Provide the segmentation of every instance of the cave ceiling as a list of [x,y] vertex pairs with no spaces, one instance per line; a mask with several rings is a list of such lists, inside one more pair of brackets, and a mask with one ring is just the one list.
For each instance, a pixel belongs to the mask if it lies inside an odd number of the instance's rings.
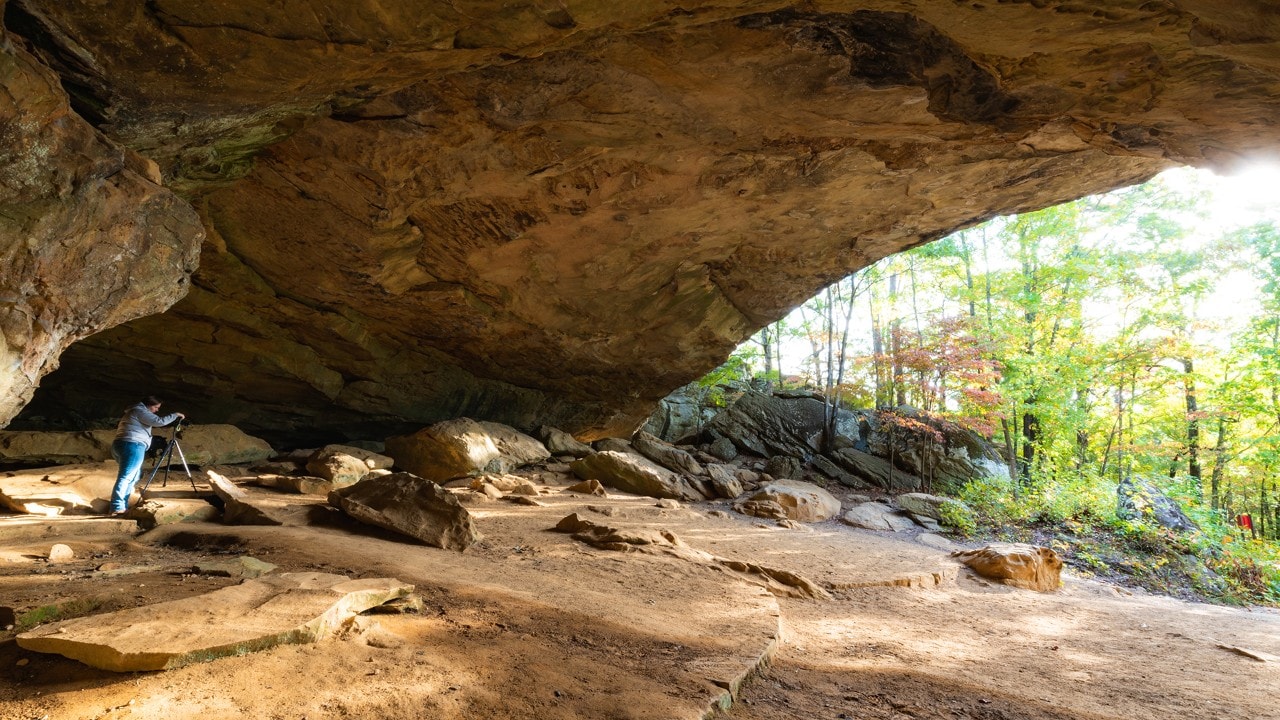
[[1280,14],[1265,2],[1190,1],[645,2],[276,2],[7,0],[0,53],[0,327],[0,360],[13,370],[0,383],[0,420],[34,428],[106,418],[139,392],[160,392],[199,421],[228,421],[275,438],[373,437],[461,414],[518,425],[557,424],[587,438],[630,431],[664,394],[715,367],[740,342],[827,284],[876,260],[1000,214],[1025,211],[1136,183],[1179,163],[1222,169],[1274,154],[1280,142]]

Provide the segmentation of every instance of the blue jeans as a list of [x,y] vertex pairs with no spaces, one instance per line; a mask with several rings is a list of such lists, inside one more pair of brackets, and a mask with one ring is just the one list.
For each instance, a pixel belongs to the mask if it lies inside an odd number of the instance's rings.
[[119,467],[118,475],[113,490],[110,505],[110,512],[123,512],[127,510],[128,500],[140,476],[147,448],[145,444],[119,440],[115,440],[112,445],[112,454]]

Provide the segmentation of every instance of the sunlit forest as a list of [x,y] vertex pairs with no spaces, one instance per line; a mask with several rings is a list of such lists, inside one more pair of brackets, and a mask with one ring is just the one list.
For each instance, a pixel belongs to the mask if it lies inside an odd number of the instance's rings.
[[1116,514],[1117,487],[1143,482],[1174,498],[1201,528],[1195,541],[1222,550],[1217,569],[1253,595],[1280,597],[1280,571],[1276,551],[1280,528],[1280,215],[1263,194],[1275,178],[1263,172],[1225,180],[1207,173],[1181,169],[1138,186],[1018,216],[1000,217],[874,264],[832,285],[783,320],[762,329],[710,379],[765,377],[780,385],[813,388],[849,408],[912,408],[978,431],[998,447],[1008,462],[1007,472],[972,483],[960,493],[975,511],[971,531],[1017,523],[1078,531],[1096,528],[1140,538],[1147,530]]

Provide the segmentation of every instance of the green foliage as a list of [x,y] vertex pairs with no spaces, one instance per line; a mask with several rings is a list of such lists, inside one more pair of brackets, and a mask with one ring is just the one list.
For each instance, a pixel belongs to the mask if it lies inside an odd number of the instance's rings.
[[102,600],[95,598],[79,598],[65,602],[37,607],[18,616],[15,623],[15,631],[20,633],[28,631],[42,624],[88,615],[102,605]]
[[977,521],[970,509],[961,503],[955,502],[946,502],[939,506],[940,523],[946,527],[953,528],[957,534],[966,537],[973,535],[977,530]]

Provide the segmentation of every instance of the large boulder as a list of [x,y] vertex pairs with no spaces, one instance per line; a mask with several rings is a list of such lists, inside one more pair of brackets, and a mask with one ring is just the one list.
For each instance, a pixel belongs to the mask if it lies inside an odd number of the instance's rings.
[[914,529],[916,525],[911,519],[900,514],[887,504],[876,502],[864,502],[855,506],[845,513],[841,519],[843,523],[854,527],[871,530],[901,532]]
[[979,549],[956,551],[952,555],[980,575],[1016,587],[1044,592],[1056,590],[1061,584],[1062,559],[1050,548],[1018,543],[996,543]]
[[971,516],[972,512],[969,507],[960,501],[950,498],[923,493],[906,493],[896,497],[895,501],[900,509],[918,519],[926,519],[936,521],[942,525],[950,525],[958,518]]
[[689,453],[657,438],[642,430],[636,433],[631,440],[632,446],[643,455],[654,462],[674,472],[690,475],[702,475],[705,471],[701,464]]
[[463,551],[479,540],[480,536],[469,513],[452,493],[431,481],[406,472],[401,472],[379,477],[373,477],[351,486],[335,490],[329,494],[329,502],[356,520],[414,538],[433,547]]
[[923,487],[923,481],[917,476],[900,468],[896,468],[886,459],[849,447],[838,450],[830,456],[839,466],[858,478],[892,493],[920,491]]
[[434,424],[411,435],[388,438],[386,445],[387,452],[395,461],[396,467],[432,481],[443,481],[462,476],[490,473],[507,473],[520,467],[550,458],[550,453],[542,443],[505,425],[489,422],[479,422],[466,417]]
[[[112,459],[111,446],[115,436],[113,428],[72,432],[0,431],[0,462],[32,465],[43,463],[51,465],[92,463]],[[272,447],[264,440],[248,435],[233,425],[215,424],[211,425],[184,425],[178,439],[181,456],[175,449],[171,462],[178,463],[184,456],[188,464],[201,466],[251,463],[265,460],[273,455]],[[170,428],[155,428],[153,438],[165,441],[173,439]]]
[[639,455],[610,451],[601,451],[576,461],[571,466],[572,473],[584,480],[597,480],[604,485],[634,494],[660,498],[669,498],[694,501],[706,499],[681,476]]
[[552,455],[564,455],[576,457],[582,457],[594,452],[593,448],[586,444],[579,441],[571,435],[554,427],[543,425],[538,428],[535,434]]
[[[306,467],[307,471],[331,483],[334,488],[344,487],[358,482],[371,472],[371,465],[366,460],[351,454],[344,448],[330,446],[317,451],[307,462]],[[390,468],[390,461],[385,465]]]
[[1151,482],[1140,478],[1126,478],[1117,485],[1117,516],[1123,519],[1151,522],[1161,527],[1180,532],[1188,532],[1199,529],[1197,525],[1186,515],[1177,502],[1164,493]]
[[788,479],[781,479],[764,486],[747,499],[751,502],[773,502],[783,509],[788,519],[800,522],[821,522],[835,517],[840,513],[841,505],[838,499],[822,488],[811,483]]

